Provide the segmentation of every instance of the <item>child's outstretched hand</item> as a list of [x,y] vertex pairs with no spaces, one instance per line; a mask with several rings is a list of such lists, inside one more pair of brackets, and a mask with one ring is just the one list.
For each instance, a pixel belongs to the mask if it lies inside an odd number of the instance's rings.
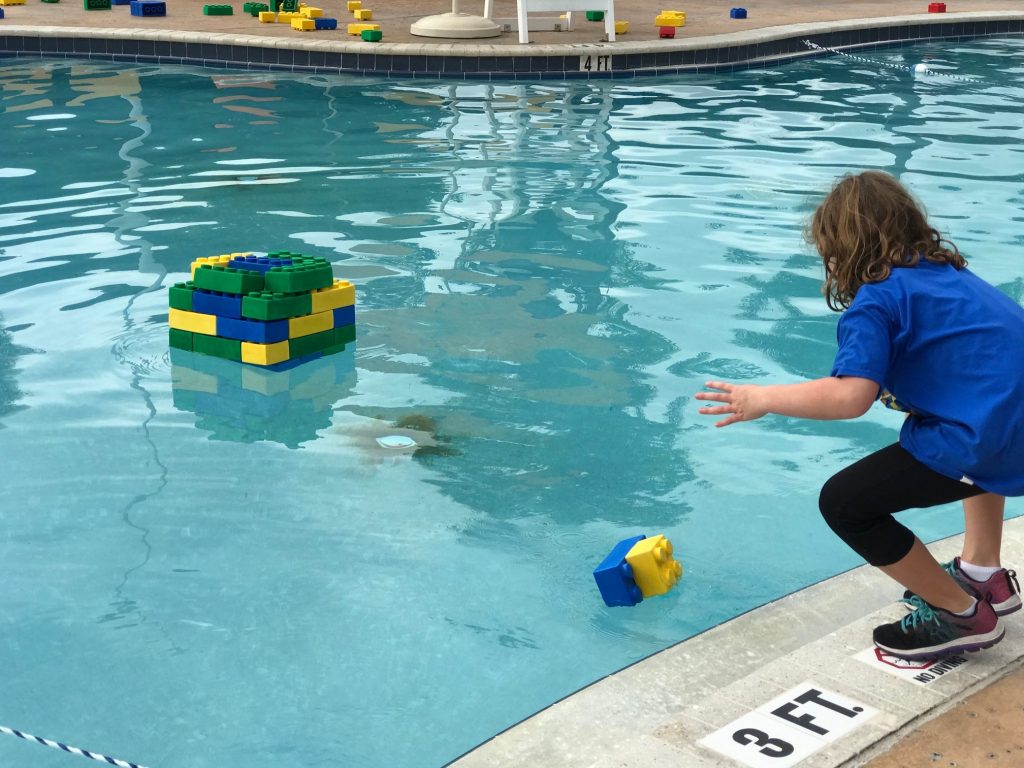
[[698,392],[695,399],[723,403],[722,405],[700,407],[699,413],[713,415],[730,414],[725,418],[715,423],[715,427],[723,427],[738,422],[757,419],[766,414],[767,410],[762,403],[763,399],[760,386],[754,385],[735,385],[718,381],[709,381],[704,384],[707,389],[720,391],[708,392]]

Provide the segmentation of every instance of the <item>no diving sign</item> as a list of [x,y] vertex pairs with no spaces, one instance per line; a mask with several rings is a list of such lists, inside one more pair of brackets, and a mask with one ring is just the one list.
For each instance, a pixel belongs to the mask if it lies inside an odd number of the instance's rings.
[[920,686],[926,686],[970,663],[969,659],[962,655],[953,655],[940,660],[914,661],[907,661],[886,653],[875,647],[871,647],[854,655],[854,658],[875,668],[896,676]]
[[876,715],[877,710],[840,694],[828,691],[812,682],[806,682],[702,739],[700,743],[751,768],[789,768],[841,737],[858,728]]

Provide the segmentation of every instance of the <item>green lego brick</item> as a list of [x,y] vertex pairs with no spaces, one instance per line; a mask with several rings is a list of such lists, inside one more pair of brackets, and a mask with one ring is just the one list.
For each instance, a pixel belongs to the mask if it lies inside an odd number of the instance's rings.
[[321,352],[325,349],[338,345],[335,339],[335,328],[325,331],[293,339],[289,339],[289,358],[292,359],[301,357],[316,352]]
[[265,290],[273,292],[288,293],[298,293],[311,291],[329,287],[333,285],[333,271],[330,263],[323,259],[291,256],[293,262],[290,266],[274,267],[265,273]]
[[169,331],[169,347],[191,351],[195,348],[193,339],[194,335],[192,332],[184,331],[172,328]]
[[362,40],[368,42],[382,42],[382,30],[363,30],[360,34]]
[[111,0],[83,0],[84,10],[107,10],[111,9]]
[[356,329],[354,324],[350,325],[333,328],[334,337],[334,344],[344,346],[356,340]]
[[586,11],[586,19],[589,21],[604,21],[604,11]]
[[341,352],[345,350],[346,346],[345,344],[338,344],[325,348],[322,352],[323,356],[327,356]]
[[288,294],[260,291],[251,293],[242,299],[242,314],[244,318],[266,321],[284,319],[309,314],[312,310],[312,297],[310,293]]
[[169,307],[189,311],[193,310],[193,295],[195,290],[195,286],[191,281],[175,283],[169,290]]
[[270,7],[267,3],[259,2],[246,2],[243,6],[243,12],[248,13],[252,16],[256,17],[261,12],[270,11]]
[[233,15],[233,8],[231,5],[221,4],[208,5],[203,5],[203,15]]
[[204,264],[194,271],[193,282],[196,288],[218,292],[242,295],[263,290],[264,286],[264,278],[262,274],[251,270],[242,270],[226,267]]
[[285,12],[298,12],[298,6],[299,8],[298,0],[282,0],[279,5],[279,10]]
[[241,341],[219,337],[200,334],[195,334],[193,338],[193,351],[235,361],[241,361]]

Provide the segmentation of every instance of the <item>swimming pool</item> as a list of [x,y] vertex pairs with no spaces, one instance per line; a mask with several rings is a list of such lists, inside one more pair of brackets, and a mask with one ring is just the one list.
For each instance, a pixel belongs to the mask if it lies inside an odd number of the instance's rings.
[[[774,419],[716,432],[690,397],[706,378],[781,380],[822,375],[832,361],[835,321],[819,295],[820,269],[799,240],[800,227],[820,191],[842,170],[875,166],[896,172],[920,194],[981,275],[1023,299],[1021,40],[991,40],[834,59],[762,71],[671,80],[525,85],[405,82],[54,62],[3,65],[5,155],[0,203],[0,446],[6,473],[0,497],[4,689],[0,724],[155,767],[436,766],[578,687],[730,617],[858,563],[817,517],[819,483],[845,461],[894,439],[900,417],[878,408],[856,423],[813,423]],[[283,248],[328,257],[358,288],[358,343],[345,352],[278,377],[166,350],[166,289],[196,256]],[[636,533],[666,533],[686,570],[678,590],[629,610],[603,608],[589,572],[615,542]],[[10,765],[66,766],[76,758],[7,738],[0,754]],[[905,516],[926,540],[960,530],[955,508]],[[395,434],[414,438],[417,452],[388,449],[376,441]],[[905,70],[919,61],[975,82]]]

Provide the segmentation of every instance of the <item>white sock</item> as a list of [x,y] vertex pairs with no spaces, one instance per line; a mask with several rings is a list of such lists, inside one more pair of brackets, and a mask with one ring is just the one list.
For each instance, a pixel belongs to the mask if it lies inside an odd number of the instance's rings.
[[985,582],[993,575],[1001,570],[1001,566],[979,566],[965,561],[961,559],[959,563],[960,570],[973,580],[980,582]]
[[969,617],[974,615],[976,608],[977,604],[977,600],[974,598],[972,598],[972,604],[970,608],[962,612],[950,612],[954,615],[964,617]]

